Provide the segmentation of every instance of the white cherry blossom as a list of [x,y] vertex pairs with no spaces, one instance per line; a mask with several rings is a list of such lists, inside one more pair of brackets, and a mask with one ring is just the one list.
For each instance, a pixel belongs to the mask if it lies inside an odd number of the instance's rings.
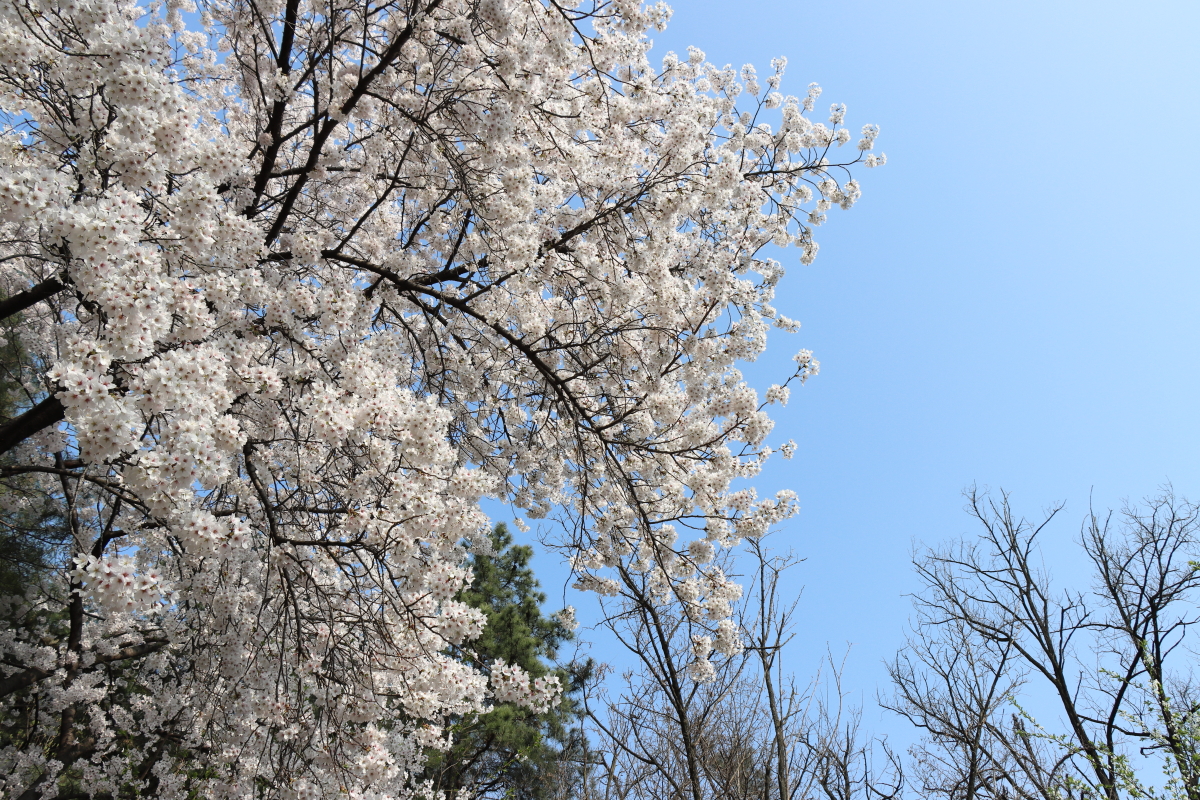
[[[763,353],[769,327],[798,328],[771,306],[784,267],[763,252],[770,243],[794,245],[804,265],[818,254],[812,230],[835,205],[848,209],[862,193],[847,168],[882,164],[871,125],[843,162],[833,147],[850,139],[839,105],[827,124],[807,119],[821,88],[790,97],[778,58],[763,90],[754,68],[717,68],[697,49],[650,64],[647,37],[670,18],[666,5],[489,0],[200,0],[135,5],[128,0],[0,0],[0,227],[0,309],[20,316],[31,410],[0,427],[1,477],[26,476],[60,504],[72,547],[62,578],[3,601],[17,626],[0,632],[6,708],[35,694],[43,710],[34,736],[0,751],[3,796],[51,797],[68,777],[97,795],[138,791],[165,797],[416,797],[426,750],[445,747],[449,719],[501,701],[548,709],[560,687],[502,664],[487,679],[446,652],[480,635],[484,615],[453,599],[470,578],[463,561],[489,528],[479,499],[500,496],[531,521],[558,516],[580,589],[618,597],[644,575],[655,602],[680,604],[694,626],[695,680],[741,649],[728,620],[742,588],[713,564],[717,551],[763,533],[796,510],[794,493],[767,498],[731,486],[759,471],[773,423],[736,366]],[[777,403],[819,367],[804,350],[790,379],[766,394]]]

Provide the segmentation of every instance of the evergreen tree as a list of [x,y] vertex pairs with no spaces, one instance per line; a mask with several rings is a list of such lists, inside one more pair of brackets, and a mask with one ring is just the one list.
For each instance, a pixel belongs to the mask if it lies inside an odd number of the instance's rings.
[[546,600],[531,568],[532,548],[515,544],[505,525],[499,523],[492,532],[493,555],[474,555],[470,561],[474,580],[457,598],[482,612],[488,617],[482,636],[455,654],[488,673],[497,660],[519,665],[534,678],[555,673],[566,689],[560,704],[541,715],[512,703],[498,703],[485,713],[466,716],[453,725],[454,743],[446,752],[433,752],[426,772],[440,795],[457,798],[463,790],[469,798],[504,797],[513,800],[544,800],[572,781],[573,766],[582,750],[581,708],[575,697],[590,674],[591,663],[564,668],[550,666],[562,644],[574,638],[571,630],[556,616],[544,616],[540,607]]

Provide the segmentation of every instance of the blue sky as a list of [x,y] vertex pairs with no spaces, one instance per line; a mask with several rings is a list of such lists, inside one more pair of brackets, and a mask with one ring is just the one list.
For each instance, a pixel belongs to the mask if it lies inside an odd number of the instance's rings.
[[[655,55],[696,45],[717,65],[754,63],[765,76],[773,56],[789,57],[783,91],[800,95],[811,80],[824,86],[821,103],[845,102],[851,126],[877,122],[888,166],[859,174],[865,196],[851,212],[832,211],[818,234],[821,255],[807,268],[792,255],[776,306],[804,324],[799,334],[773,336],[771,354],[746,372],[761,389],[788,374],[791,355],[802,346],[814,350],[823,373],[793,394],[770,440],[799,442],[796,458],[773,464],[756,484],[762,489],[794,488],[804,508],[775,538],[809,560],[794,572],[802,594],[800,635],[790,656],[795,672],[806,675],[827,648],[853,644],[847,679],[869,702],[884,678],[882,663],[902,642],[914,583],[908,561],[915,542],[938,542],[971,531],[960,491],[972,483],[1011,490],[1015,506],[1031,515],[1060,500],[1068,504],[1047,545],[1065,556],[1090,499],[1101,508],[1151,493],[1169,479],[1180,493],[1200,499],[1200,385],[1197,250],[1200,156],[1190,137],[1200,126],[1200,4],[1180,2],[909,2],[801,3],[778,0],[676,0],[671,27],[656,37]],[[867,721],[886,730],[898,724],[868,712]],[[1056,570],[1067,578],[1076,564],[1063,560]]]

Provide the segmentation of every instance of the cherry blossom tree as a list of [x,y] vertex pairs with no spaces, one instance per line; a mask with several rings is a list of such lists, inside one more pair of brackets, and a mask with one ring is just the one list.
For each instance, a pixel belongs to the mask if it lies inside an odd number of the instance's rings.
[[[613,595],[625,574],[648,575],[657,603],[682,603],[725,649],[734,585],[711,565],[713,551],[761,534],[795,508],[791,493],[764,499],[730,484],[759,471],[772,421],[735,366],[762,353],[769,326],[797,327],[770,305],[783,267],[761,254],[767,244],[795,245],[804,264],[817,254],[812,232],[834,205],[849,209],[861,192],[847,167],[880,164],[869,125],[854,148],[841,105],[811,122],[819,87],[798,98],[781,93],[782,58],[762,85],[752,68],[716,68],[697,50],[650,65],[648,32],[667,23],[666,5],[559,0],[171,0],[142,8],[126,0],[3,0],[0,4],[0,249],[0,318],[20,317],[25,410],[0,425],[1,475],[57,503],[73,544],[61,576],[6,599],[0,643],[3,796],[418,797],[422,754],[447,742],[443,721],[506,700],[546,709],[559,688],[512,665],[495,664],[488,679],[444,653],[481,632],[483,614],[452,598],[469,580],[464,556],[489,541],[479,498],[497,495],[532,519],[562,513],[581,588]],[[802,351],[793,376],[767,394],[778,403],[818,365]],[[709,647],[698,647],[691,675],[706,677]]]

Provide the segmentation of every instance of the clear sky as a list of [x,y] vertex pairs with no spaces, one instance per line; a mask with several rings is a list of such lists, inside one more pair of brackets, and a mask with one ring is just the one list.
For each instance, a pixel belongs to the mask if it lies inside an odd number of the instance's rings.
[[803,587],[800,636],[791,658],[795,671],[805,675],[827,647],[854,645],[847,677],[869,702],[885,677],[881,662],[902,643],[914,583],[908,561],[914,542],[935,542],[971,531],[960,491],[973,483],[1012,490],[1014,504],[1031,516],[1050,503],[1067,501],[1064,522],[1052,534],[1063,545],[1075,535],[1091,495],[1100,508],[1144,496],[1169,479],[1180,493],[1200,499],[1199,270],[1200,153],[1191,138],[1200,125],[1200,8],[1196,2],[958,2],[927,0],[800,3],[789,0],[676,0],[671,27],[656,37],[655,55],[698,45],[716,65],[754,63],[765,76],[772,56],[789,57],[783,92],[801,95],[812,80],[825,87],[820,103],[845,102],[851,127],[877,122],[888,166],[860,172],[864,198],[849,213],[834,209],[817,233],[821,252],[813,266],[801,267],[791,249],[777,307],[804,324],[799,334],[775,334],[771,354],[746,372],[761,389],[787,375],[791,355],[802,347],[813,349],[823,368],[778,414],[773,444],[794,438],[800,446],[793,461],[777,461],[756,484],[767,491],[790,486],[799,493],[803,509],[775,540],[809,559],[794,573]]

